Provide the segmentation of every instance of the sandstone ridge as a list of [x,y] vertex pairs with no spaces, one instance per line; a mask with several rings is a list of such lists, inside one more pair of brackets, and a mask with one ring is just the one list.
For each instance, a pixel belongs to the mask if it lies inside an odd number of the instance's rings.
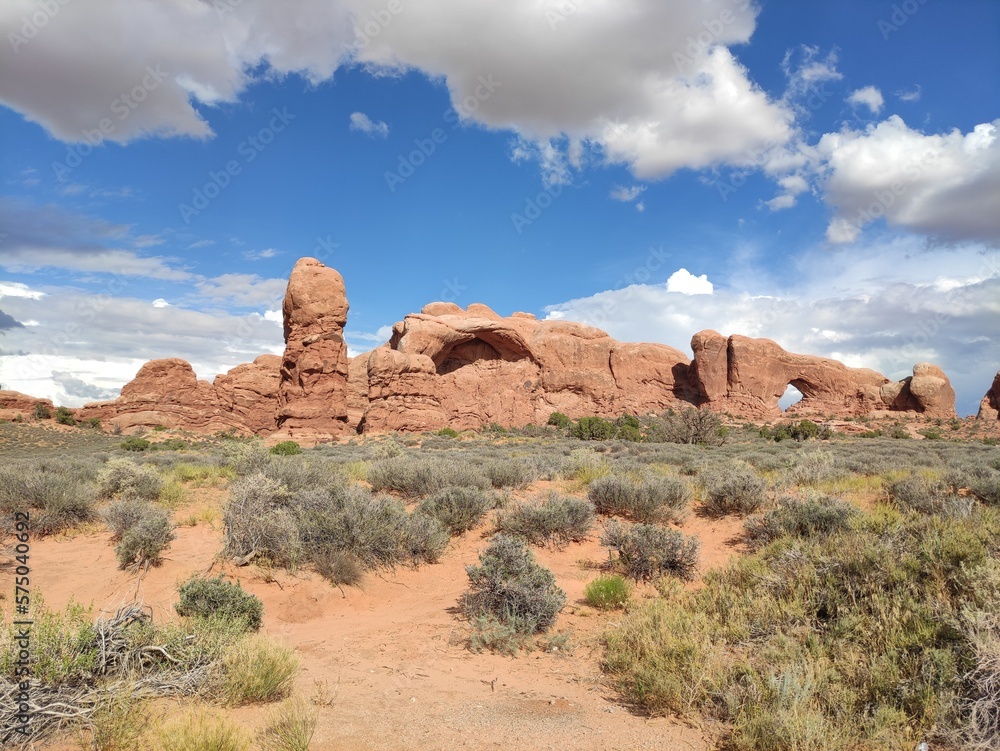
[[696,406],[753,419],[780,418],[779,400],[790,384],[801,391],[804,398],[787,412],[794,415],[847,417],[884,412],[909,412],[931,417],[954,417],[954,391],[941,368],[925,363],[915,365],[912,376],[896,383],[872,370],[847,367],[839,361],[787,352],[773,341],[702,331],[692,338],[693,360],[681,351],[663,344],[619,342],[595,327],[561,320],[539,320],[526,312],[504,317],[482,304],[431,303],[395,324],[387,344],[349,359],[343,334],[349,308],[342,275],[313,258],[302,258],[291,272],[283,307],[285,350],[283,356],[263,355],[208,382],[198,380],[189,364],[179,358],[149,361],[114,401],[90,404],[78,411],[81,419],[92,417],[127,428],[160,425],[203,432],[229,430],[311,442],[362,432],[416,431],[477,428],[491,421],[506,426],[544,423],[552,412],[609,417]]

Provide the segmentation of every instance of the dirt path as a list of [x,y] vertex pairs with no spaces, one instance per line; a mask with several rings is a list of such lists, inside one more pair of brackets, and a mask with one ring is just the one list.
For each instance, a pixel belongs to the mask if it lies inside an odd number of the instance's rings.
[[[555,631],[570,634],[571,653],[538,651],[515,658],[469,652],[463,645],[464,625],[454,614],[457,601],[466,586],[465,565],[475,562],[486,542],[477,531],[454,541],[439,564],[366,578],[363,588],[335,589],[311,573],[260,572],[252,567],[223,569],[265,602],[264,632],[295,647],[302,658],[297,693],[309,697],[319,685],[331,699],[330,705],[322,707],[312,749],[430,750],[435,749],[707,749],[711,745],[701,731],[668,719],[651,719],[629,712],[601,675],[599,635],[621,615],[600,613],[582,603],[584,584],[597,574],[590,565],[607,556],[595,539],[556,551],[536,548],[538,560],[552,569],[569,600]],[[94,532],[32,544],[33,589],[42,592],[49,607],[62,608],[71,597],[79,602],[113,606],[134,591],[153,608],[156,619],[170,619],[178,585],[194,572],[220,571],[214,559],[221,546],[221,531],[204,524],[179,528],[165,564],[138,579],[118,571],[106,532]],[[732,540],[740,525],[732,520],[712,521],[691,517],[683,530],[702,539],[702,566],[716,567],[734,553]],[[261,727],[271,709],[251,707],[233,711],[233,716],[251,728]]]

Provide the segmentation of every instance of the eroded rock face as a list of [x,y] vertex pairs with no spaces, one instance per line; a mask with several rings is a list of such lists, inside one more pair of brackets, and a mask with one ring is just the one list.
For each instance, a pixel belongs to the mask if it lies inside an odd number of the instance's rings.
[[899,382],[892,382],[881,374],[869,369],[848,367],[833,359],[790,353],[771,340],[735,336],[725,337],[715,331],[703,331],[694,336],[691,344],[694,355],[691,379],[699,394],[699,403],[712,409],[750,418],[773,418],[782,415],[778,402],[788,386],[792,385],[803,394],[803,399],[788,409],[787,414],[801,416],[853,416],[882,411],[913,411],[929,417],[955,417],[955,394],[946,375],[936,366],[925,363],[914,366],[914,376]]
[[5,420],[26,419],[33,417],[37,405],[42,405],[53,415],[55,408],[51,400],[33,397],[13,390],[0,390],[0,418]]
[[286,346],[281,366],[278,399],[277,428],[286,436],[338,436],[348,431],[347,389],[348,369],[347,347],[343,337],[343,329],[347,319],[348,305],[343,279],[337,271],[312,258],[301,258],[291,272],[283,306],[284,334]]
[[143,365],[134,379],[123,387],[120,396],[113,401],[86,405],[77,412],[77,418],[82,420],[95,417],[106,423],[112,423],[125,428],[162,426],[206,432],[243,428],[240,423],[224,406],[211,383],[198,380],[190,364],[181,359],[171,358],[150,361]]
[[280,380],[281,357],[271,354],[258,356],[252,363],[240,365],[214,378],[213,385],[222,406],[241,425],[254,434],[267,435],[276,428],[277,408],[277,397]]
[[991,387],[983,398],[977,415],[977,419],[986,420],[996,420],[1000,419],[1000,372],[998,372]]
[[622,344],[596,328],[563,321],[537,321],[533,315],[520,313],[505,319],[484,305],[474,304],[464,310],[453,303],[432,303],[395,325],[388,345],[372,352],[368,361],[369,407],[362,426],[365,431],[405,430],[404,425],[426,425],[428,430],[448,426],[457,429],[476,428],[490,422],[511,426],[545,422],[554,410],[576,415],[618,416],[625,411],[640,412],[658,411],[678,404],[692,392],[687,378],[688,358],[674,348],[652,344]]

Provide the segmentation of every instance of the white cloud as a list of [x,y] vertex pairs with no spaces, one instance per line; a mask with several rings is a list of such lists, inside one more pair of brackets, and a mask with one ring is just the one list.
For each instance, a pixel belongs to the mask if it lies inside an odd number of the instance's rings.
[[15,282],[0,282],[0,298],[7,297],[20,297],[37,300],[45,296],[44,292],[32,289],[23,283]]
[[274,309],[272,310],[265,310],[263,316],[264,320],[283,324],[283,313],[281,309]]
[[666,285],[666,291],[671,292],[680,293],[686,295],[712,295],[714,290],[714,285],[708,280],[707,275],[696,276],[692,274],[685,269],[681,268],[672,274],[668,279]]
[[918,84],[913,89],[908,91],[905,90],[894,93],[902,101],[910,103],[919,101],[922,94],[922,87]]
[[388,136],[389,128],[385,122],[381,121],[374,121],[365,114],[361,112],[355,112],[350,115],[350,130],[361,132],[373,137],[384,138]]
[[826,232],[830,242],[854,242],[865,226],[883,217],[890,225],[950,240],[977,240],[1000,243],[1000,160],[999,120],[978,125],[969,134],[954,130],[948,134],[928,135],[908,127],[900,117],[894,115],[861,131],[848,128],[822,136],[816,150],[817,166],[826,200],[837,211]]
[[790,351],[836,358],[854,366],[872,367],[892,378],[906,377],[916,362],[934,361],[945,369],[958,393],[960,414],[973,413],[997,370],[996,352],[1000,346],[1000,251],[976,244],[963,245],[946,252],[929,250],[915,237],[861,244],[833,252],[819,248],[805,252],[793,263],[792,276],[796,283],[776,295],[769,275],[749,273],[715,286],[714,293],[694,300],[673,294],[667,285],[633,285],[546,307],[547,318],[580,321],[602,328],[620,340],[661,342],[685,350],[693,334],[704,329],[773,339]]
[[856,90],[848,96],[847,102],[855,106],[863,105],[869,109],[872,114],[879,114],[884,106],[884,99],[880,90],[874,86],[869,86]]
[[616,201],[625,202],[631,202],[638,198],[645,190],[645,186],[633,185],[635,186],[625,186],[615,185],[610,192],[610,198]]
[[242,253],[244,259],[254,261],[268,259],[275,257],[281,254],[281,252],[273,248],[268,248],[258,251],[246,251]]
[[171,305],[169,302],[162,298],[158,298],[152,302],[153,307],[157,308],[161,308],[170,307]]
[[640,201],[636,203],[635,207],[637,211],[641,213],[644,212],[646,207],[644,201]]
[[329,78],[348,53],[352,37],[351,21],[342,4],[318,0],[203,2],[196,0],[104,0],[98,3],[59,3],[43,27],[29,39],[21,35],[25,20],[40,10],[35,0],[5,0],[0,6],[0,34],[5,42],[0,48],[0,100],[63,141],[81,141],[105,119],[112,129],[105,139],[123,143],[147,135],[208,137],[212,130],[194,105],[233,102],[253,80],[251,71],[265,61],[276,74],[298,72],[313,84]]
[[197,289],[202,296],[221,302],[226,302],[241,306],[259,307],[278,304],[283,300],[287,285],[287,279],[264,279],[254,274],[230,273],[196,282]]

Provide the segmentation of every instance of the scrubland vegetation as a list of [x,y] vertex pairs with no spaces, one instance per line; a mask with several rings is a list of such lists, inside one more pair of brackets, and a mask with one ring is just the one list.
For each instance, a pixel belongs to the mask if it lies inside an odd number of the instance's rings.
[[[139,572],[169,556],[179,509],[194,488],[212,488],[226,497],[219,513],[220,559],[320,576],[342,589],[402,567],[423,569],[442,559],[457,537],[481,539],[478,562],[467,567],[468,589],[454,606],[469,650],[517,654],[552,632],[568,599],[555,575],[538,562],[537,553],[565,550],[582,540],[598,541],[606,554],[589,578],[580,607],[609,613],[600,663],[625,704],[652,715],[676,715],[709,728],[720,748],[740,751],[911,748],[923,741],[969,751],[1000,747],[1000,448],[983,442],[832,436],[808,420],[768,427],[722,425],[717,416],[690,412],[656,418],[572,421],[554,414],[548,426],[358,440],[303,450],[230,437],[174,439],[171,449],[88,442],[78,451],[13,454],[0,465],[0,503],[8,547],[14,511],[30,511],[33,539],[80,529],[106,534],[122,569]],[[295,651],[267,637],[267,615],[259,600],[225,577],[195,578],[179,584],[175,620],[156,623],[140,603],[104,614],[80,605],[36,611],[35,696],[40,705],[78,707],[76,719],[44,714],[47,732],[85,727],[93,749],[136,749],[142,730],[154,748],[308,749],[318,710],[297,696],[284,702],[257,738],[226,722],[222,707],[286,699],[298,667]],[[710,570],[701,563],[702,542],[684,528],[691,516],[732,519],[742,530],[732,562]],[[195,696],[208,708],[182,721],[144,727],[142,702],[158,696]],[[11,697],[15,650],[9,616],[0,639],[0,694]]]

